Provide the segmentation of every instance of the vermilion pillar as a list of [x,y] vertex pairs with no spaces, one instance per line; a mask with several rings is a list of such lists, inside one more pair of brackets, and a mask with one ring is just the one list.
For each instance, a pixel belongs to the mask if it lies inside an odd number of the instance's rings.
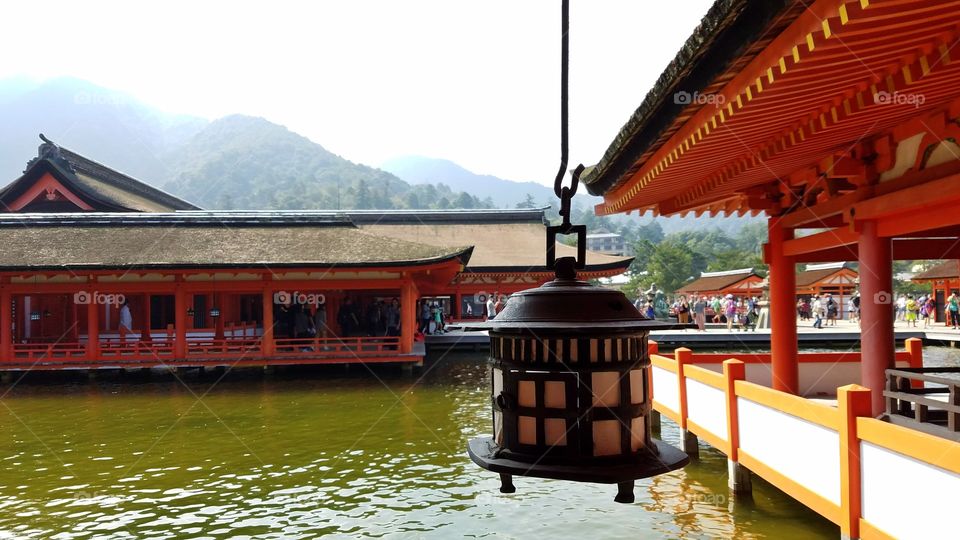
[[69,331],[70,341],[75,343],[79,342],[79,319],[78,306],[75,301],[71,301],[69,311],[70,314],[69,319]]
[[142,327],[141,334],[141,341],[149,341],[152,339],[150,331],[152,323],[151,320],[151,295],[148,293],[143,295],[142,299],[143,303],[141,307],[141,316],[142,320],[141,327]]
[[268,357],[273,355],[275,350],[274,335],[274,313],[273,309],[274,305],[273,289],[267,286],[262,293],[263,331],[261,341],[261,351],[264,357]]
[[87,360],[94,361],[98,359],[99,355],[99,318],[100,306],[91,295],[87,304],[87,337],[86,356]]
[[798,393],[799,389],[797,323],[795,307],[796,301],[796,275],[794,258],[784,255],[784,242],[793,238],[793,230],[782,227],[778,217],[771,217],[768,222],[768,231],[767,260],[769,267],[769,280],[771,331],[772,387],[777,390],[794,394]]
[[175,329],[174,344],[174,354],[175,358],[182,359],[186,357],[187,348],[186,343],[187,319],[187,312],[188,308],[187,301],[187,292],[183,290],[182,285],[178,284],[175,290],[175,305],[174,309],[175,313],[174,322]]
[[401,330],[400,349],[401,353],[411,353],[413,349],[414,333],[417,325],[416,316],[416,305],[417,289],[413,282],[408,280],[404,282],[401,288]]
[[861,323],[861,384],[871,390],[872,411],[875,416],[884,410],[883,390],[885,385],[885,370],[894,367],[895,356],[892,299],[892,246],[891,239],[878,236],[876,222],[866,221],[861,223],[858,245],[859,253],[859,264]]
[[212,306],[220,311],[219,316],[215,318],[214,324],[215,328],[215,339],[220,340],[225,339],[224,324],[224,320],[226,315],[222,300],[224,296],[220,293],[215,293],[213,296],[213,302]]
[[11,293],[8,288],[3,288],[0,292],[0,360],[12,360],[12,300]]

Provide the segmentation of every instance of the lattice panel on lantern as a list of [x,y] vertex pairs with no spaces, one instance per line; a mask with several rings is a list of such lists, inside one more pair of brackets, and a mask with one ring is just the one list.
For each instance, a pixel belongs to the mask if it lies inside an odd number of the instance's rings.
[[495,359],[521,363],[596,362],[625,362],[644,358],[646,350],[646,337],[625,337],[573,338],[558,339],[497,336],[491,338],[491,354]]
[[532,454],[592,457],[625,456],[647,448],[650,436],[645,418],[648,411],[647,392],[648,368],[644,365],[626,366],[622,369],[592,370],[584,372],[566,371],[535,371],[519,366],[509,366],[495,361],[491,371],[493,392],[493,417],[495,440],[506,448],[526,454]]

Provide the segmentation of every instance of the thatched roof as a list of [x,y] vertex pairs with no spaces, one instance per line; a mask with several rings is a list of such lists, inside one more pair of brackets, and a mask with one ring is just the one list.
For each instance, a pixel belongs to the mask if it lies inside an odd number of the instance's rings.
[[181,210],[198,210],[199,207],[143,182],[44,139],[36,158],[30,161],[22,176],[0,190],[0,203],[9,204],[32,187],[36,181],[49,173],[68,190],[97,211],[167,212]]
[[89,213],[69,214],[9,214],[0,216],[0,245],[4,246],[0,270],[49,269],[180,268],[263,267],[399,267],[434,263],[458,259],[463,264],[468,263],[472,247],[441,247],[379,236],[359,229],[347,220],[333,215],[262,213],[242,215],[211,212],[187,216],[180,214]]
[[[544,209],[526,210],[460,210],[443,212],[429,211],[359,212],[344,212],[364,230],[382,236],[400,240],[446,247],[466,245],[475,246],[467,271],[545,271],[545,246],[546,234]],[[615,274],[626,270],[633,258],[610,256],[588,251],[586,271],[594,272],[608,270]],[[558,243],[556,257],[576,256],[576,248]],[[384,215],[378,220],[376,214]]]
[[[673,99],[678,92],[712,94],[724,86],[775,37],[806,9],[807,2],[800,0],[716,0],[699,25],[658,79],[643,101],[620,130],[599,162],[585,171],[581,178],[591,195],[603,195],[640,169],[646,159],[662,145],[697,109],[697,105]],[[618,71],[625,67],[613,66],[609,78],[615,83]]]

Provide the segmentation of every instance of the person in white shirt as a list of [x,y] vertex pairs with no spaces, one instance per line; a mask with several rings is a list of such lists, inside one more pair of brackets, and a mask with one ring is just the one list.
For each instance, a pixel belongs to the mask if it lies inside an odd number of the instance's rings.
[[486,305],[486,319],[489,320],[493,319],[496,315],[494,298],[498,297],[500,293],[497,293],[493,295],[488,295]]
[[126,334],[131,333],[133,324],[131,311],[128,304],[125,299],[120,310],[119,332],[122,340],[125,340]]

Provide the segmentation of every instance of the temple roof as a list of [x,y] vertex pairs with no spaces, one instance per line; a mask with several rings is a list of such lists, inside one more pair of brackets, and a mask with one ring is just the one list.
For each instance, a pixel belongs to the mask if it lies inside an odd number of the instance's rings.
[[[546,221],[544,208],[534,209],[504,210],[400,211],[348,211],[342,212],[364,230],[382,236],[401,240],[440,246],[473,245],[475,249],[467,270],[486,272],[546,272],[545,261]],[[603,272],[612,275],[625,271],[632,261],[632,257],[616,257],[588,251],[585,272]],[[576,248],[557,243],[556,257],[576,256]]]
[[703,272],[699,278],[677,290],[678,293],[689,293],[721,291],[749,278],[754,277],[759,281],[761,278],[754,272],[753,268],[744,268],[744,269],[716,272]]
[[638,169],[638,162],[658,148],[678,129],[678,122],[690,118],[697,107],[696,102],[678,103],[674,96],[681,91],[692,94],[708,95],[720,89],[749,60],[755,56],[805,8],[805,2],[794,0],[767,0],[760,2],[745,0],[716,0],[670,63],[661,74],[640,105],[622,127],[599,162],[585,171],[581,178],[591,194],[601,195],[613,188]]
[[[53,143],[41,135],[44,142],[39,148],[38,157],[30,161],[22,176],[0,190],[0,203],[7,212],[17,199],[29,192],[39,180],[49,173],[68,191],[85,204],[98,211],[169,212],[179,210],[199,210],[197,206],[134,178]],[[75,205],[67,203],[71,210],[76,210]],[[49,211],[44,206],[39,211]],[[41,206],[48,201],[40,201]]]
[[855,273],[857,272],[849,267],[848,263],[842,262],[837,263],[829,263],[813,265],[807,265],[806,269],[798,273],[796,279],[796,287],[803,287],[812,285],[820,281],[845,269]]
[[466,265],[472,251],[471,247],[442,247],[384,237],[359,229],[346,218],[328,213],[222,213],[104,213],[87,212],[71,214],[0,214],[0,242],[5,248],[0,270],[85,270],[125,268],[180,268],[297,267],[399,267],[425,265],[455,260]]
[[[703,21],[613,141],[599,163],[581,176],[591,193],[605,196],[595,210],[601,215],[639,210],[667,215],[705,212],[711,214],[780,213],[802,195],[812,202],[821,192],[836,195],[853,192],[867,173],[862,170],[871,159],[871,145],[890,130],[924,114],[951,106],[960,80],[960,62],[952,61],[948,44],[956,41],[958,12],[935,0],[773,0],[767,1],[717,0]],[[831,178],[827,189],[816,182],[823,177]]]
[[946,260],[925,271],[913,276],[912,281],[921,281],[943,279],[952,279],[960,276],[960,265],[957,260]]

